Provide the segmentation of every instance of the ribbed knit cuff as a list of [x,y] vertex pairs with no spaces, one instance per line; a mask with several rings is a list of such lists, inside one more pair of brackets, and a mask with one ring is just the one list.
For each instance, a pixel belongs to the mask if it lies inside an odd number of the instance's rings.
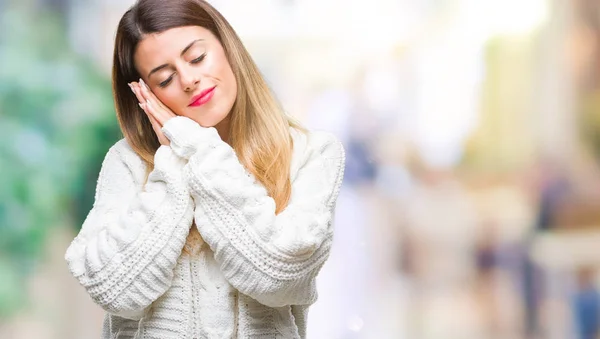
[[166,173],[170,173],[173,171],[180,171],[184,167],[187,162],[185,159],[177,155],[171,147],[163,145],[161,145],[155,154],[154,159],[154,165],[155,169]]
[[188,159],[197,151],[198,147],[206,145],[207,146],[214,142],[214,140],[219,140],[218,133],[214,127],[206,128],[201,126],[196,122],[186,117],[178,116],[168,120],[164,125],[162,129],[163,132],[171,142],[171,147],[176,154],[184,159]]

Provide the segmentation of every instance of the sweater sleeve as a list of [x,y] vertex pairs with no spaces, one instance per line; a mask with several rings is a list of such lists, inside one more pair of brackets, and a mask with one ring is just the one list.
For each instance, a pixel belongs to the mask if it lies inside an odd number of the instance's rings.
[[343,146],[331,134],[313,133],[308,138],[306,151],[298,156],[300,160],[298,173],[292,178],[292,194],[288,205],[279,215],[275,214],[275,203],[264,187],[253,178],[239,162],[232,148],[220,139],[214,128],[203,128],[189,119],[178,117],[168,121],[162,129],[170,139],[174,152],[190,160],[184,169],[195,203],[195,218],[200,232],[213,251],[223,273],[230,283],[241,292],[270,307],[279,307],[287,305],[309,305],[317,299],[315,278],[329,254],[333,238],[332,221],[336,199],[341,185],[345,160]]
[[185,242],[193,217],[193,202],[190,196],[188,186],[182,176],[182,169],[186,161],[176,156],[168,146],[161,146],[155,154],[155,168],[149,175],[145,186],[145,167],[142,161],[123,139],[109,150],[104,160],[98,180],[94,204],[81,229],[66,251],[65,258],[72,273],[95,301],[109,313],[132,319],[141,319],[146,308],[169,288],[173,275],[173,270]]

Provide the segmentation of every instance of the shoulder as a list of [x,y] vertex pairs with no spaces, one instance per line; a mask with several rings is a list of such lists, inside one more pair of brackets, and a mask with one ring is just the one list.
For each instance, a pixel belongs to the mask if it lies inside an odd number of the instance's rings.
[[309,141],[309,147],[316,152],[326,158],[331,159],[344,159],[345,155],[344,147],[338,138],[333,134],[329,132],[321,131],[314,131],[309,133],[308,137]]
[[294,153],[304,154],[308,156],[321,156],[330,159],[345,159],[345,153],[343,145],[335,135],[329,132],[323,131],[301,131],[296,129],[292,129],[291,132],[294,143]]
[[137,160],[141,161],[141,159],[135,152],[125,138],[122,138],[110,147],[105,157],[105,161],[110,160],[128,162]]
[[145,177],[146,165],[142,158],[135,152],[125,138],[122,138],[110,147],[106,155],[102,165],[102,170],[108,170],[111,168],[117,167],[126,168],[134,178]]
[[335,135],[329,132],[321,131],[301,131],[294,129],[291,131],[294,142],[294,146],[291,170],[292,178],[295,178],[301,168],[318,168],[321,174],[331,174],[327,176],[332,178],[336,182],[340,181],[343,176],[345,165],[345,153],[343,145]]
[[132,153],[136,154],[130,145],[125,138],[122,138],[110,147],[108,153],[112,153],[122,155],[120,154],[128,155]]
[[345,154],[343,145],[337,137],[332,133],[321,131],[311,131],[305,132],[294,130],[292,133],[294,140],[294,154],[291,168],[292,190],[298,189],[298,187],[309,186],[322,192],[328,195],[327,202],[327,206],[333,206],[339,192],[343,179],[345,167]]

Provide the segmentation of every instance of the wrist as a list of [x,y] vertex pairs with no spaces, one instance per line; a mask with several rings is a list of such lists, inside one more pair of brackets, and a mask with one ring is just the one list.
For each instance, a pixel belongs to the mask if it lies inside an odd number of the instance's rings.
[[185,159],[189,159],[197,150],[198,146],[202,144],[206,128],[203,127],[193,120],[189,118],[181,116],[176,116],[166,121],[162,128],[162,131],[166,137],[170,142],[170,146],[177,155]]

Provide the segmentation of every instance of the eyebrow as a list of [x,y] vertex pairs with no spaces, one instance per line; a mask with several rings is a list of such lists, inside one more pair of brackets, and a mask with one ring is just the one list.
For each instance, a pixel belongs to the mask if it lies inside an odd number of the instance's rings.
[[[183,56],[196,42],[203,41],[203,39],[196,39],[191,42],[181,51],[180,56]],[[163,64],[161,65],[156,67],[150,71],[147,77],[148,78],[154,73],[164,68],[168,67],[168,64]]]

